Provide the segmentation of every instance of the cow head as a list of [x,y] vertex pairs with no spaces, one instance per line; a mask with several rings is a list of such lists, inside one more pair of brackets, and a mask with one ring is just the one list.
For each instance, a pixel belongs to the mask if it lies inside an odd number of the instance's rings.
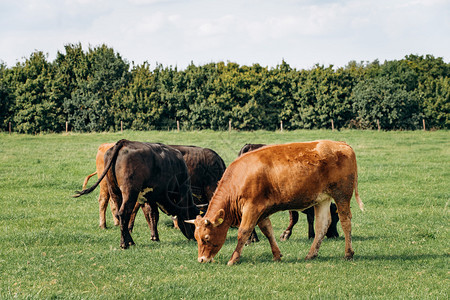
[[198,261],[202,263],[207,262],[211,262],[223,245],[226,239],[227,232],[229,227],[224,222],[225,213],[223,209],[218,210],[212,218],[197,216],[194,222],[195,226],[195,238],[198,244]]

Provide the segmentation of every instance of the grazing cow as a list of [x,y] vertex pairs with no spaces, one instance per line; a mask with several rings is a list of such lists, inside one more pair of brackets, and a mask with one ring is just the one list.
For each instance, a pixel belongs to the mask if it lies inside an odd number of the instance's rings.
[[[336,206],[333,202],[330,206],[331,219],[331,223],[326,233],[327,238],[335,238],[339,237],[337,229],[337,223],[339,219]],[[289,213],[290,221],[288,226],[281,235],[280,240],[285,241],[289,239],[292,233],[293,228],[298,221],[299,213],[296,211],[291,210]],[[308,229],[308,238],[312,240],[315,236],[314,227],[314,208],[310,207],[302,211],[303,213],[307,215]],[[260,148],[267,145],[263,144],[245,144],[239,152],[238,157],[246,153]],[[250,238],[253,241],[258,241],[258,238],[254,230]]]
[[269,215],[281,210],[302,210],[314,206],[316,220],[315,227],[316,235],[306,259],[316,258],[321,243],[331,221],[329,206],[332,198],[337,205],[339,218],[345,237],[345,259],[352,259],[354,253],[351,241],[351,220],[350,201],[354,191],[356,200],[363,211],[363,204],[359,196],[357,186],[357,167],[355,154],[352,148],[343,142],[325,141],[315,141],[304,143],[296,143],[268,146],[248,153],[236,159],[226,170],[211,200],[206,214],[188,222],[195,223],[195,235],[198,245],[198,262],[211,262],[223,245],[230,226],[239,226],[237,246],[227,265],[238,263],[244,244],[257,224],[270,243],[274,260],[279,261],[282,255],[275,239]]
[[[169,147],[179,150],[182,154],[188,169],[193,197],[194,202],[199,206],[204,206],[208,204],[226,167],[222,158],[214,151],[210,149],[193,146],[169,145]],[[117,212],[113,201],[110,201],[106,180],[100,182],[99,208],[100,220],[100,227],[106,228],[105,212],[109,201],[111,205],[111,210],[114,220],[114,224],[118,226],[119,222],[116,216]],[[96,174],[102,174],[104,167],[104,155],[107,150],[116,144],[112,143],[106,143],[99,146],[96,159],[96,172],[89,175],[84,180],[83,188],[84,190],[90,177]],[[159,240],[158,232],[156,227],[159,216],[157,209],[155,212],[151,211],[150,215],[145,215],[148,224],[151,230],[151,239],[155,241]],[[138,210],[141,206],[138,201],[130,218],[129,231],[133,231],[135,217]]]
[[[207,206],[215,190],[220,179],[226,168],[224,161],[216,152],[208,148],[204,148],[195,146],[169,145],[168,146],[181,152],[182,156],[185,161],[190,179],[191,189],[193,197],[194,203],[199,208]],[[155,241],[159,241],[157,226],[159,217],[159,213],[157,209],[151,209],[149,214],[146,218],[151,231],[151,239]],[[132,214],[129,225],[129,230],[132,231],[136,214],[139,208],[143,205],[138,202],[135,207]],[[174,222],[178,226],[178,221],[175,217]]]
[[120,246],[125,249],[134,243],[129,231],[128,226],[132,211],[138,201],[143,204],[144,214],[149,214],[148,210],[156,211],[159,206],[166,214],[176,216],[180,221],[180,231],[189,239],[193,238],[194,227],[184,221],[199,214],[199,209],[194,205],[190,188],[190,183],[186,165],[180,151],[174,149],[162,144],[144,143],[125,140],[120,140],[104,154],[105,164],[104,171],[97,182],[90,188],[76,193],[76,197],[92,192],[106,175],[109,194],[113,201],[117,204],[121,233],[121,239]]
[[198,205],[203,205],[208,204],[216,189],[218,183],[226,169],[226,166],[223,160],[216,152],[211,149],[194,146],[170,145],[169,146],[181,152],[187,166],[189,175],[190,175],[191,188],[194,200]]

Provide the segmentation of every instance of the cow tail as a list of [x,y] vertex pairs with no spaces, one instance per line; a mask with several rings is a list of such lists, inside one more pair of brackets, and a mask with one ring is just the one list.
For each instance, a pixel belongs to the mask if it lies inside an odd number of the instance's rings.
[[113,146],[112,151],[113,151],[111,159],[108,161],[104,169],[104,171],[98,180],[94,185],[87,189],[83,189],[82,191],[76,191],[76,194],[72,197],[76,198],[81,196],[87,194],[91,193],[100,183],[106,175],[109,170],[116,160],[120,149],[121,149],[124,144],[124,140],[120,140]]
[[97,174],[97,172],[95,172],[87,176],[84,180],[82,188],[84,190],[86,187],[88,182],[91,177]]
[[356,170],[354,182],[355,192],[355,197],[361,211],[364,211],[364,204],[361,199],[358,192],[358,175]]

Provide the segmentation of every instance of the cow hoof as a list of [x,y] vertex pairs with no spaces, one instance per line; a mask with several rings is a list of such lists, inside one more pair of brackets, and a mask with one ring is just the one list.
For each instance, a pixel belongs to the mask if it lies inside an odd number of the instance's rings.
[[132,241],[131,241],[127,243],[121,243],[120,246],[122,249],[127,249],[131,246],[133,246],[136,244]]
[[232,260],[228,261],[227,265],[230,266],[237,264],[238,260]]
[[291,231],[287,230],[285,231],[284,231],[280,237],[280,240],[283,241],[287,241],[290,237],[292,233]]
[[313,255],[307,255],[305,258],[305,260],[312,260],[316,258],[317,256],[317,254]]
[[159,242],[161,240],[157,237],[151,237],[151,240],[155,242]]
[[98,226],[101,228],[102,229],[107,229],[106,224],[102,224]]
[[351,253],[346,253],[344,259],[348,261],[354,260],[353,259],[354,251],[349,252]]
[[274,256],[273,260],[277,262],[280,262],[283,255],[280,253],[279,255],[275,256]]

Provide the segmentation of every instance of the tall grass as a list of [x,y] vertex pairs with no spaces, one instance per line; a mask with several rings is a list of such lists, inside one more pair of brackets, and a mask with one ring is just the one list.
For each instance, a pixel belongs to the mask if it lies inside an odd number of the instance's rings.
[[[0,134],[0,298],[40,298],[95,299],[128,298],[169,299],[298,298],[332,298],[375,299],[380,298],[449,299],[449,223],[448,202],[450,198],[450,135],[448,131],[424,132],[328,131],[259,132],[126,132],[120,133],[78,134],[58,135],[54,134],[34,136]],[[290,240],[279,244],[283,257],[280,263],[273,262],[269,244],[259,231],[261,242],[244,248],[240,264],[230,267],[225,265],[236,245],[237,229],[230,229],[226,242],[213,263],[204,265],[197,262],[197,245],[172,227],[170,218],[162,213],[159,226],[161,242],[151,242],[149,228],[140,212],[132,235],[137,245],[126,251],[119,248],[120,230],[114,226],[109,211],[107,217],[108,230],[98,228],[98,190],[77,200],[70,197],[81,185],[84,177],[95,170],[95,154],[100,143],[117,141],[122,138],[171,144],[189,144],[212,148],[222,156],[227,164],[234,160],[244,143],[280,143],[321,139],[343,140],[350,144],[356,152],[359,170],[359,191],[366,208],[363,214],[352,199],[354,261],[343,261],[345,239],[325,240],[315,261],[303,261],[312,242],[307,239],[306,219],[302,214]],[[288,212],[279,212],[271,217],[275,232],[278,237],[288,224]]]

